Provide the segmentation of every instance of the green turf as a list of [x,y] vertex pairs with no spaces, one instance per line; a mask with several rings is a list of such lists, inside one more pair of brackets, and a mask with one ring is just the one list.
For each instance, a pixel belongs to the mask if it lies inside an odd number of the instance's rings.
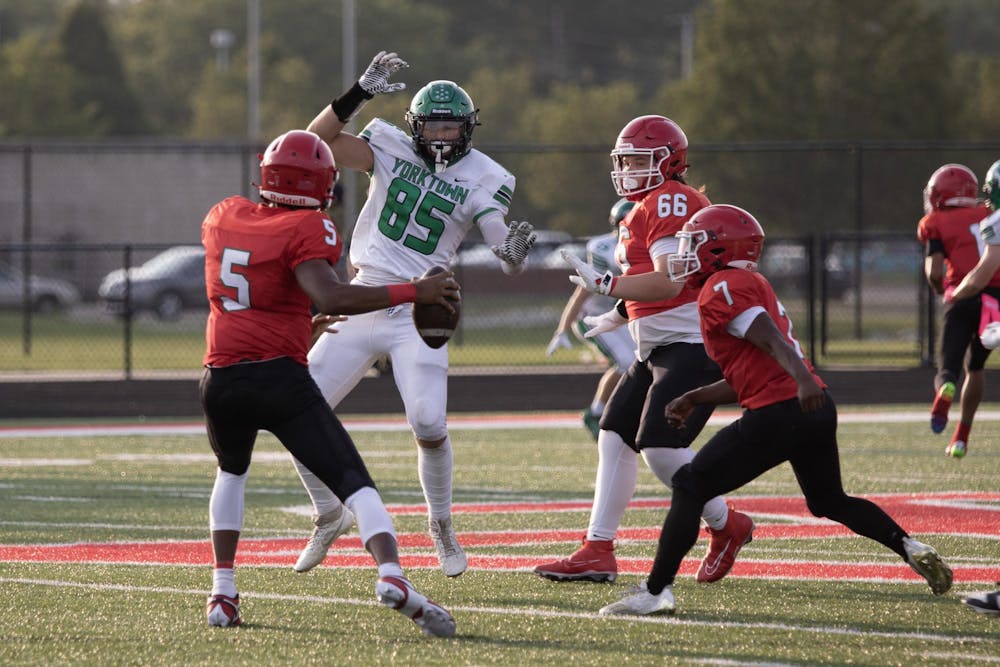
[[[453,581],[428,568],[408,571],[416,586],[452,610],[459,625],[456,639],[426,639],[408,620],[373,603],[374,569],[321,569],[299,576],[288,567],[237,567],[246,625],[236,630],[211,629],[204,626],[204,599],[210,585],[209,566],[0,563],[0,572],[0,664],[221,664],[440,665],[776,664],[954,665],[996,659],[1000,620],[976,615],[959,603],[961,593],[988,588],[988,584],[958,585],[950,595],[934,598],[923,584],[751,579],[732,577],[712,586],[697,585],[689,575],[677,581],[678,615],[651,621],[600,618],[595,613],[640,578],[625,574],[614,584],[554,584],[526,572],[471,571]],[[123,540],[207,539],[207,502],[215,471],[204,436],[159,435],[0,439],[0,544],[36,544]],[[452,427],[456,468],[455,502],[591,499],[596,449],[583,429],[470,431]],[[952,461],[942,454],[947,436],[932,436],[925,424],[843,424],[840,429],[845,487],[852,493],[924,493],[949,490],[997,492],[1000,469],[1000,422],[980,421],[975,428],[968,458]],[[307,502],[291,465],[272,456],[283,451],[270,435],[261,434],[247,490],[245,537],[307,536],[308,520],[282,509]],[[421,503],[412,440],[403,432],[359,432],[354,435],[388,503]],[[756,540],[742,553],[751,558],[891,563],[897,558],[875,543],[859,538]],[[459,531],[585,529],[586,510],[558,513],[462,513]],[[1000,567],[1000,539],[921,535],[952,562]],[[730,496],[796,494],[795,481],[785,465]],[[499,555],[564,556],[573,546],[528,544],[509,548]],[[638,497],[667,497],[659,482],[640,464]],[[632,509],[625,517],[626,526],[658,526],[663,511]],[[636,541],[619,545],[621,556],[652,557],[653,543]],[[423,515],[396,515],[399,532],[423,531]],[[85,464],[23,465],[25,459],[79,459]],[[495,553],[496,548],[472,547],[470,555]],[[703,540],[690,555],[703,554]]]

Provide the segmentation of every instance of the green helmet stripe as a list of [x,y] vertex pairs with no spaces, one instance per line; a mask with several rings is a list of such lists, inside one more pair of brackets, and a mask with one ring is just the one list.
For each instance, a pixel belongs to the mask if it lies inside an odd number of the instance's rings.
[[988,170],[983,182],[982,191],[986,196],[992,210],[1000,210],[1000,160],[996,160]]

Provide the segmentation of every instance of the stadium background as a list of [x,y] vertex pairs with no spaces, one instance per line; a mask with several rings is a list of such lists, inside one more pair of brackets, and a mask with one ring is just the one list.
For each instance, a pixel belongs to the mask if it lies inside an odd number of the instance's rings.
[[[608,179],[608,148],[619,127],[636,113],[659,112],[678,120],[691,137],[691,184],[704,186],[714,202],[735,202],[754,212],[767,229],[768,272],[795,321],[796,334],[843,402],[928,400],[938,307],[923,282],[914,231],[921,212],[920,193],[929,174],[943,162],[963,162],[980,175],[1000,154],[997,127],[998,6],[988,0],[903,0],[893,3],[757,0],[634,0],[624,12],[615,3],[513,2],[450,3],[439,0],[352,2],[224,0],[206,5],[55,0],[22,3],[0,0],[0,86],[16,93],[0,99],[0,266],[71,284],[79,296],[63,310],[35,312],[29,288],[14,289],[0,310],[0,399],[9,417],[64,414],[190,414],[202,345],[203,308],[163,321],[145,312],[122,318],[109,314],[96,295],[102,279],[116,269],[139,265],[166,247],[198,243],[198,226],[209,205],[232,193],[252,196],[257,154],[274,133],[302,124],[380,48],[396,49],[412,63],[400,76],[412,89],[432,77],[452,77],[467,87],[483,111],[475,143],[519,177],[511,217],[574,240],[605,231],[606,211],[615,198]],[[582,346],[546,359],[543,351],[570,289],[565,268],[551,268],[538,247],[530,274],[515,280],[470,261],[457,267],[467,300],[461,329],[452,344],[452,409],[560,408],[587,399],[601,366]],[[332,212],[345,231],[364,196],[364,176],[345,174],[343,208]],[[408,94],[373,99],[358,118],[359,126],[378,115],[400,123]],[[348,409],[394,409],[395,392],[374,391],[386,378],[372,376],[373,400]]]

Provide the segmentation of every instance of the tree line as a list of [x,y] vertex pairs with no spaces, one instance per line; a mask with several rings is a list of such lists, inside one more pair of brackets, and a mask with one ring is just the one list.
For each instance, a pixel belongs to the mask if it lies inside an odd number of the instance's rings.
[[[549,226],[581,234],[601,231],[602,215],[581,222],[579,210],[606,211],[611,192],[606,155],[619,129],[635,115],[660,112],[682,124],[692,143],[692,177],[722,195],[772,187],[777,178],[801,179],[801,166],[789,173],[779,160],[764,170],[733,163],[700,170],[698,145],[763,141],[996,141],[1000,134],[1000,89],[1000,5],[993,0],[892,0],[650,0],[578,2],[571,0],[485,0],[457,3],[440,0],[367,0],[356,3],[358,69],[379,49],[397,50],[412,65],[399,76],[414,91],[430,79],[451,78],[466,88],[480,108],[483,124],[475,133],[478,147],[509,149],[494,155],[524,182],[522,206]],[[160,137],[205,140],[247,140],[247,1],[223,0],[201,3],[142,0],[0,0],[0,90],[0,139]],[[341,81],[341,3],[324,0],[260,0],[261,107],[262,141],[286,129],[301,127],[348,82]],[[359,125],[378,115],[400,125],[409,94],[378,97],[360,113]],[[820,181],[837,178],[838,162],[819,160],[810,176]],[[224,55],[209,39],[220,28],[235,37]],[[559,151],[509,152],[511,146],[562,147]]]

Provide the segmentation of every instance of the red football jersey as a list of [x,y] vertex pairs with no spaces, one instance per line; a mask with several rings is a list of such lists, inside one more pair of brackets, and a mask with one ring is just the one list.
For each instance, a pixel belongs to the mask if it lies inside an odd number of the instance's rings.
[[305,365],[311,338],[311,301],[297,283],[294,272],[296,266],[306,260],[323,259],[335,265],[342,251],[342,242],[331,220],[320,211],[266,206],[254,203],[243,197],[229,197],[211,209],[202,224],[202,242],[206,250],[206,286],[210,309],[206,333],[207,350],[203,360],[206,365],[225,366],[244,361],[258,361],[287,356]]
[[[922,218],[918,225],[918,240],[924,244],[931,240],[938,240],[943,244],[946,268],[944,280],[944,288],[957,286],[965,275],[973,269],[978,262],[982,253],[982,243],[978,224],[992,212],[984,205],[971,207],[959,207],[934,210]],[[989,286],[1000,287],[1000,272],[992,277]]]
[[[649,250],[651,245],[662,238],[675,235],[695,212],[710,205],[709,199],[701,192],[676,180],[667,180],[664,184],[649,193],[644,199],[637,203],[622,221],[619,227],[619,241],[616,250],[616,259],[624,275],[635,275],[654,271],[654,266]],[[685,286],[680,294],[672,300],[652,302],[626,301],[628,315],[631,320],[692,302],[697,298],[697,290]]]
[[754,409],[795,398],[798,392],[797,383],[771,356],[751,343],[730,333],[727,328],[733,320],[746,313],[751,319],[765,311],[796,351],[821,387],[827,387],[816,373],[793,335],[791,322],[767,280],[759,273],[738,269],[728,269],[711,274],[698,295],[698,305],[704,341],[708,355],[718,363],[726,380],[736,392],[741,406],[747,409]]

